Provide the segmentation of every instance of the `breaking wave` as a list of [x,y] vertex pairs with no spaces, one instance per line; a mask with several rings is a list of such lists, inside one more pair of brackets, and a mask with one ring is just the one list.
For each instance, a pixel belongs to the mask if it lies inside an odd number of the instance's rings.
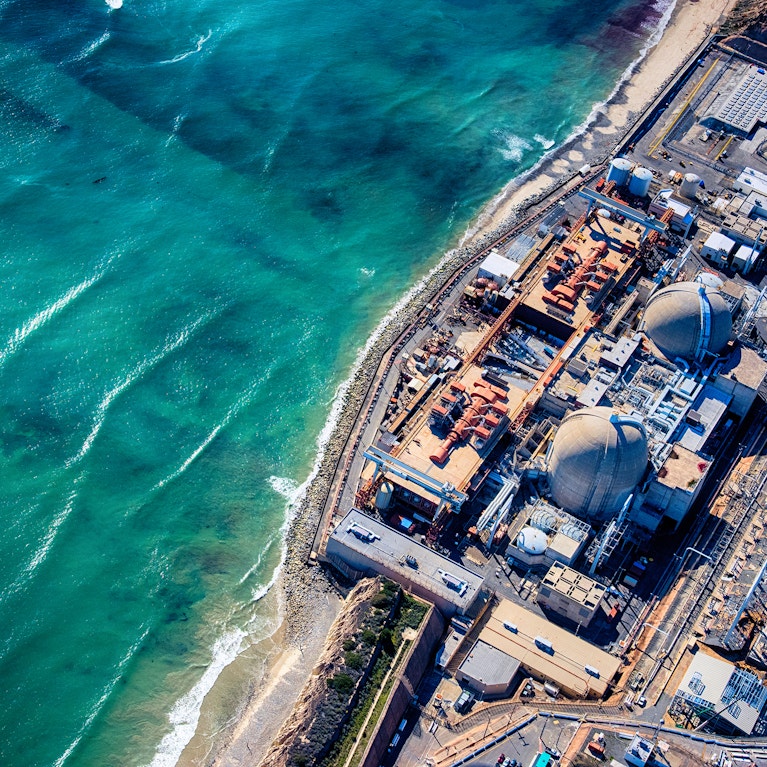
[[223,670],[235,660],[240,651],[243,640],[247,635],[242,629],[233,629],[224,634],[215,641],[211,650],[211,660],[202,676],[187,694],[180,698],[173,707],[169,715],[172,730],[163,737],[149,766],[150,767],[174,767],[184,749],[194,735],[198,723],[203,700]]

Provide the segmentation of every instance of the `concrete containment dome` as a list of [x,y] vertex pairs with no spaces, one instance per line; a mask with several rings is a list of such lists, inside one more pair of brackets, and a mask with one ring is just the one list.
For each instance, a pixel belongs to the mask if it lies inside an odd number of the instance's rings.
[[546,534],[541,530],[531,526],[527,526],[520,531],[517,537],[516,545],[521,549],[526,552],[533,555],[542,554],[547,550],[548,542]]
[[689,362],[701,357],[705,352],[720,353],[729,340],[732,329],[732,319],[727,303],[717,290],[694,282],[679,282],[671,285],[657,292],[648,302],[644,317],[644,332],[665,357],[672,361],[679,358]]
[[548,475],[552,498],[564,510],[591,521],[600,521],[611,517],[617,513],[642,477],[647,466],[648,452],[646,432],[640,420],[617,414],[609,407],[591,407],[570,413],[562,422],[555,436],[548,458]]

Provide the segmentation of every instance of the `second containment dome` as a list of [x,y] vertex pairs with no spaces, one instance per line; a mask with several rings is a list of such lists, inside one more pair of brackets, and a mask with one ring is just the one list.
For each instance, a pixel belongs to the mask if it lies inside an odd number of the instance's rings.
[[637,419],[617,414],[609,407],[592,407],[573,412],[566,416],[555,435],[548,459],[548,476],[553,500],[562,508],[569,512],[592,521],[600,521],[611,517],[618,512],[644,474],[648,459],[647,437],[643,424]]
[[679,282],[662,289],[651,297],[646,307],[644,319],[646,334],[664,356],[671,360],[680,359],[690,362],[703,356],[707,352],[718,355],[729,341],[732,329],[732,317],[726,301],[716,289],[694,282]]

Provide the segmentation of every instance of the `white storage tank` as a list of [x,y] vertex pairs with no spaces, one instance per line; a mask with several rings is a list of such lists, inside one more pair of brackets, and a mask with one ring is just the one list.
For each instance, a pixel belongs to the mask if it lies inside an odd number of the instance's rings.
[[517,537],[516,545],[525,552],[532,555],[539,555],[544,554],[548,546],[548,540],[546,535],[542,530],[529,526],[527,526],[520,531]]
[[385,481],[380,487],[376,493],[375,504],[376,508],[381,511],[386,511],[390,506],[392,500],[394,489],[392,482]]
[[700,181],[701,180],[699,176],[693,173],[686,173],[680,186],[680,194],[685,197],[694,200],[699,189]]
[[644,197],[648,196],[653,176],[652,172],[648,169],[643,167],[636,167],[632,174],[629,183],[629,192],[636,197]]
[[614,181],[617,186],[625,186],[628,182],[632,164],[627,158],[615,158],[610,164],[606,178],[607,183]]

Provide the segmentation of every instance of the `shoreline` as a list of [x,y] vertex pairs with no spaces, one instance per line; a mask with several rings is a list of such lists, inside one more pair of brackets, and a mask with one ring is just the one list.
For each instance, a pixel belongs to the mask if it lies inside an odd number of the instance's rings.
[[661,20],[660,29],[649,38],[639,58],[629,66],[606,101],[598,105],[563,143],[549,151],[530,169],[508,183],[481,211],[459,242],[386,314],[361,350],[349,377],[338,389],[326,424],[317,440],[318,459],[289,510],[285,528],[282,563],[273,588],[278,592],[278,630],[271,636],[275,647],[264,656],[264,675],[250,685],[247,697],[217,742],[203,745],[201,734],[196,732],[177,764],[199,764],[191,754],[206,753],[205,764],[227,767],[231,765],[259,764],[291,710],[324,649],[327,633],[341,608],[341,601],[321,568],[307,565],[308,554],[321,516],[332,492],[335,477],[376,374],[395,342],[462,264],[522,219],[526,211],[563,186],[579,178],[577,170],[585,164],[598,165],[610,156],[634,123],[665,88],[724,15],[732,11],[736,0],[719,0],[701,5],[691,0],[676,0]]

